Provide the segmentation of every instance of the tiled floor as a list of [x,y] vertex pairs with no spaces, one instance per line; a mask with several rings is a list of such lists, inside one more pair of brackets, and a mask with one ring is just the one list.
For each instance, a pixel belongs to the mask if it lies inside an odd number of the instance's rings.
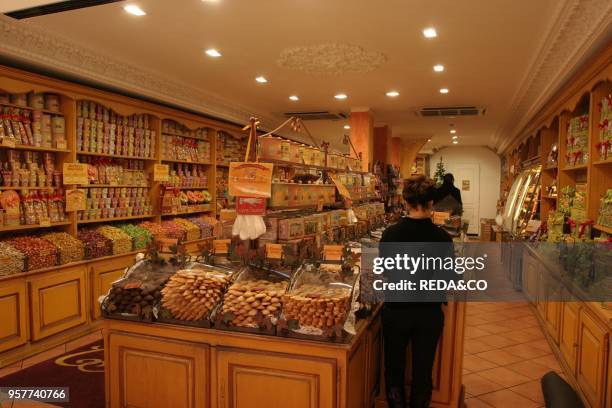
[[528,304],[519,302],[489,302],[477,303],[468,303],[467,310],[463,381],[466,388],[466,398],[465,403],[468,408],[495,407],[504,408],[509,407],[534,408],[543,407],[544,403],[539,379],[550,370],[561,372],[561,368],[555,358]]
[[[61,355],[67,352],[78,348],[102,339],[102,331],[97,331],[72,341],[48,350],[13,364],[4,368],[0,368],[0,386],[2,383],[2,377],[11,374],[29,366],[48,360]],[[55,407],[55,405],[32,401],[4,402],[4,398],[0,394],[0,408],[48,408]]]

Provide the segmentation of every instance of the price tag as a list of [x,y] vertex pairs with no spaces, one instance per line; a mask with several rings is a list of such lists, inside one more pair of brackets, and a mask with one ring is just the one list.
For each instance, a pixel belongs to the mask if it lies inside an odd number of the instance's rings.
[[273,259],[282,259],[283,249],[282,244],[277,244],[267,243],[266,246],[266,258]]
[[40,228],[41,227],[50,227],[51,225],[51,221],[49,217],[41,217],[39,221]]
[[61,149],[63,150],[67,149],[67,145],[66,140],[59,140],[57,141],[56,142],[56,147],[57,149]]
[[66,190],[66,211],[68,212],[81,211],[86,209],[86,196],[84,191],[80,190]]
[[324,260],[339,261],[343,258],[342,257],[344,246],[342,245],[324,245],[323,250],[323,256]]
[[154,181],[161,182],[167,182],[169,179],[169,166],[165,164],[155,164],[154,167],[154,172],[153,177]]
[[219,240],[213,240],[213,253],[216,254],[225,254],[229,253],[229,247],[231,240],[229,239],[221,239]]
[[88,175],[88,165],[79,163],[63,163],[63,185],[85,185],[89,184]]
[[4,138],[0,138],[0,145],[5,146],[3,147],[15,148],[16,146],[16,144],[15,139],[7,137],[2,137]]

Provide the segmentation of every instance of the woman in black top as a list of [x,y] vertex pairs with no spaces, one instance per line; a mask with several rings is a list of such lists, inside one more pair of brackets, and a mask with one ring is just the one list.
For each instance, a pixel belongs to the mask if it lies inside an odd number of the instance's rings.
[[[387,400],[390,408],[402,408],[406,406],[406,399],[404,390],[406,361],[406,348],[410,343],[412,351],[412,382],[409,401],[411,408],[422,408],[429,407],[432,390],[432,371],[435,354],[444,323],[444,316],[442,310],[442,302],[391,302],[387,301],[384,306],[382,316],[384,343],[385,377]],[[408,216],[386,229],[382,236],[380,254],[385,257],[394,256],[384,244],[392,242],[414,242],[423,244],[411,244],[410,252],[420,252],[408,255],[418,257],[422,253],[420,248],[437,246],[426,243],[439,242],[451,244],[437,244],[445,248],[445,254],[452,256],[452,239],[445,231],[434,224],[431,219],[432,208],[435,190],[433,181],[423,176],[415,176],[405,182],[403,195],[408,207]]]
[[462,207],[462,199],[460,190],[454,186],[454,176],[450,173],[446,173],[443,178],[443,184],[435,190],[434,201],[434,206],[437,211],[449,211],[453,215],[462,215],[463,210]]

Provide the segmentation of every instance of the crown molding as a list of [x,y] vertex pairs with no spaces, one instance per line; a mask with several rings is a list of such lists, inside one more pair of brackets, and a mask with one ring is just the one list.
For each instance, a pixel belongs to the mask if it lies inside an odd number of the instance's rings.
[[105,86],[109,86],[141,96],[240,124],[248,122],[250,117],[255,116],[259,118],[264,128],[275,128],[282,118],[266,115],[252,108],[240,105],[176,79],[170,78],[152,70],[143,68],[96,51],[72,40],[23,21],[0,15],[0,55],[18,61]]
[[532,61],[516,94],[506,119],[496,132],[493,139],[497,151],[501,153],[518,138],[525,136],[521,133],[530,120],[568,79],[593,50],[606,33],[612,21],[612,3],[608,0],[559,0],[553,13],[553,17],[537,53]]

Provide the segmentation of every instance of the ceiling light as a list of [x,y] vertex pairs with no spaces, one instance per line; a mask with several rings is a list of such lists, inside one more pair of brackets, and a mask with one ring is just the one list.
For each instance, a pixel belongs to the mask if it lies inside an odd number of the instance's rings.
[[146,12],[145,12],[139,7],[135,5],[126,5],[125,7],[124,5],[124,10],[129,13],[136,16],[142,16],[146,15]]
[[344,129],[348,130],[349,128],[350,130],[350,125],[344,125]]
[[427,139],[427,142],[431,142],[431,139]]
[[457,130],[454,129],[450,130],[451,135],[452,134],[455,134],[457,132],[455,131]]
[[444,70],[444,66],[440,64],[436,64],[438,65],[434,65],[433,70],[436,72],[443,72]]
[[334,95],[334,98],[341,100],[347,99],[348,96],[345,94],[341,93]]
[[298,101],[299,99],[299,97],[295,95],[291,95],[290,97],[289,95],[289,99],[293,101]]
[[446,94],[449,93],[449,89],[445,88],[442,88],[438,91],[442,94]]
[[263,76],[259,76],[254,79],[259,83],[266,83],[269,81]]
[[453,140],[453,144],[458,144],[458,141],[457,140]]
[[386,93],[386,96],[391,97],[395,97],[399,96],[399,92],[395,91],[390,91]]
[[430,27],[423,30],[423,35],[427,38],[433,38],[437,37],[437,33],[435,29],[435,28]]
[[452,136],[453,141],[454,140],[458,139],[458,136]]
[[205,51],[206,54],[211,57],[218,58],[216,57],[221,57],[222,55],[218,50],[214,49],[209,49]]

